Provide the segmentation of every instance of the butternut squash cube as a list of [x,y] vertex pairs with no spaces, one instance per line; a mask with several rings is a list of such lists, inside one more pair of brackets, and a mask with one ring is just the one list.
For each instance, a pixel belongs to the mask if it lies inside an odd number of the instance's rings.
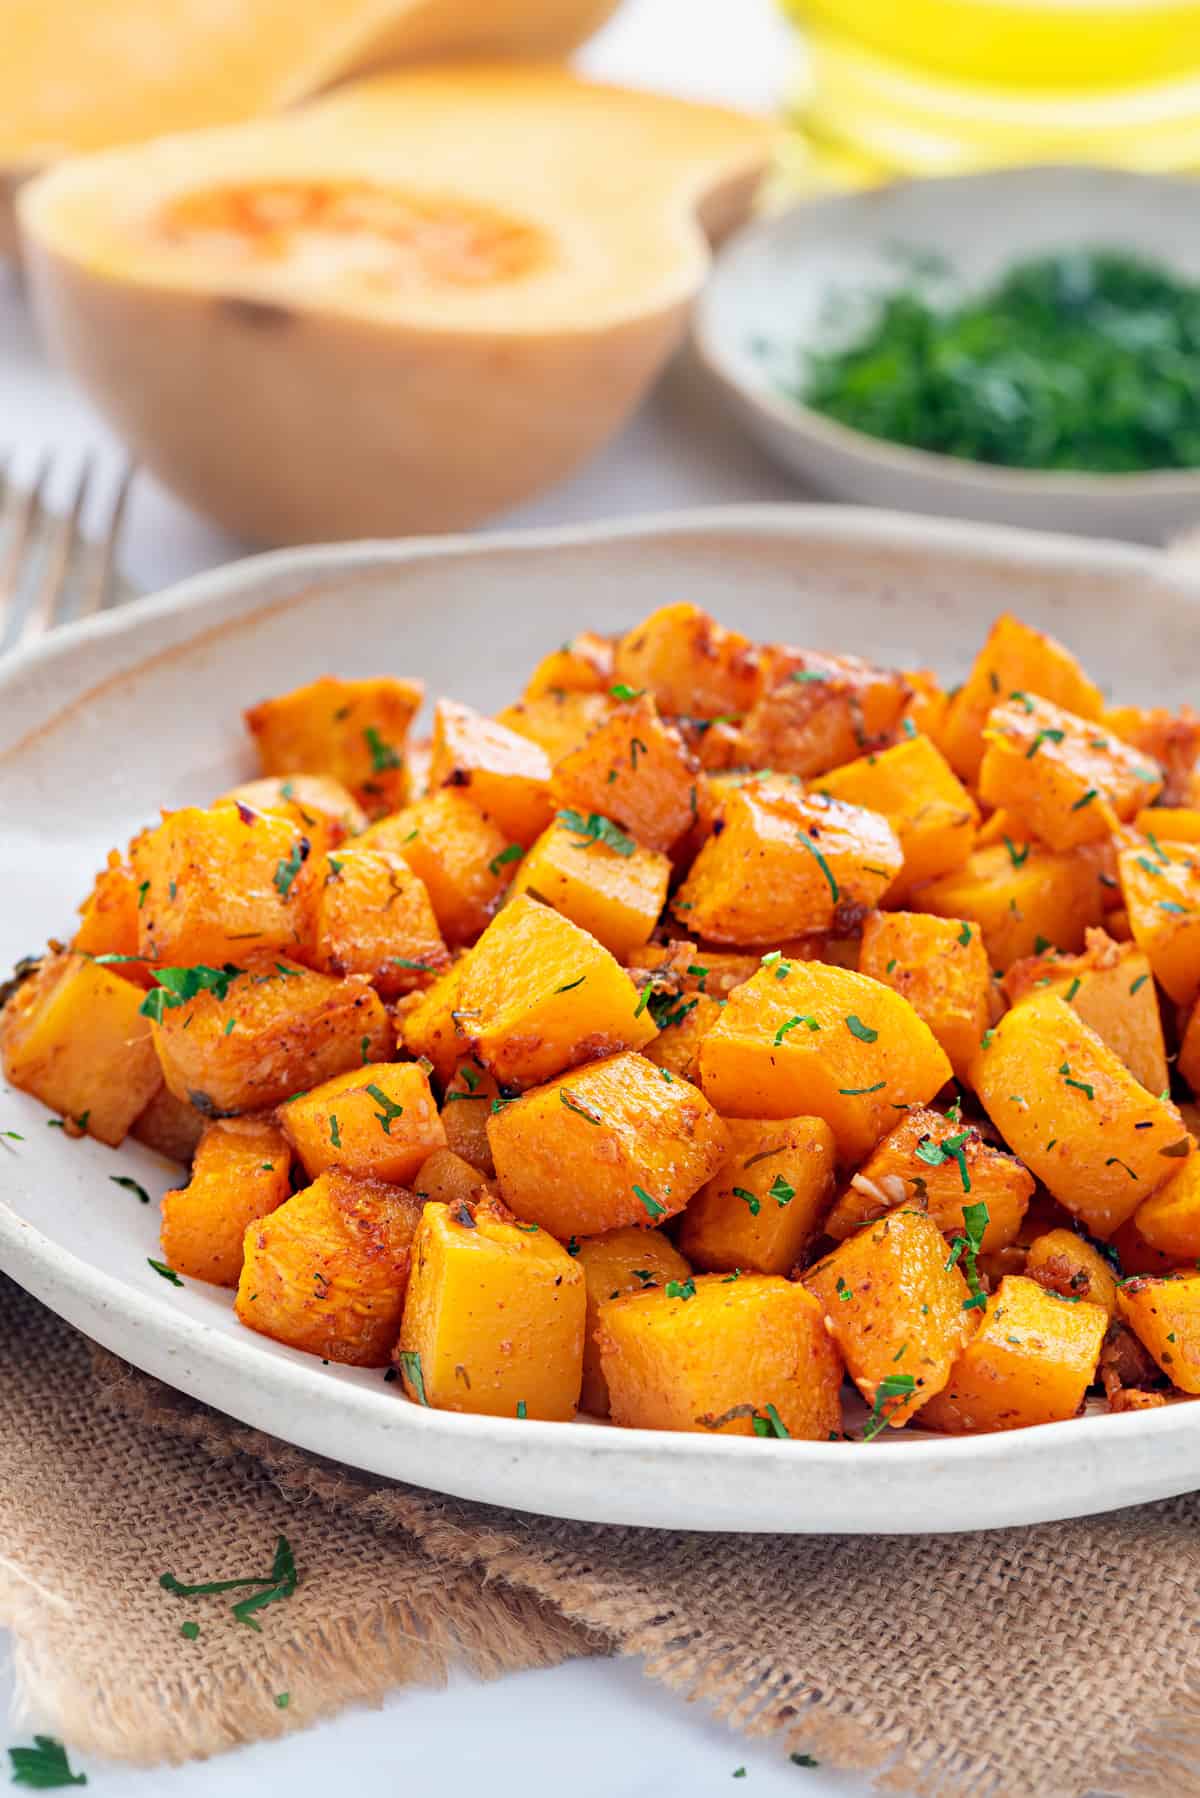
[[145,890],[138,887],[131,866],[117,850],[112,850],[104,869],[97,874],[91,893],[79,908],[81,921],[70,946],[77,952],[93,956],[114,955],[130,958],[120,964],[123,977],[143,987],[150,984],[150,976],[143,965],[137,962],[139,899],[145,898]]
[[630,688],[650,691],[662,713],[707,720],[726,714],[743,714],[756,699],[760,685],[759,656],[754,644],[741,633],[721,627],[708,613],[689,603],[681,602],[661,607],[617,641],[614,660],[614,679]]
[[621,705],[578,746],[555,763],[550,789],[556,808],[582,818],[595,816],[614,821],[645,847],[666,852],[689,828],[696,817],[705,776],[677,730],[662,720],[652,700],[644,695]]
[[1066,853],[1016,846],[1013,854],[1004,843],[974,851],[962,868],[920,888],[911,901],[916,908],[942,916],[979,923],[990,964],[1001,973],[1022,957],[1037,953],[1047,945],[1072,952],[1082,948],[1086,929],[1102,922],[1103,906],[1097,870],[1082,851]]
[[1158,997],[1148,959],[1134,944],[1114,942],[1104,930],[1088,930],[1084,954],[1066,957],[1051,951],[1014,963],[1005,977],[1004,988],[1014,1006],[1033,992],[1048,990],[1058,993],[1121,1059],[1140,1084],[1153,1094],[1166,1090],[1169,1078]]
[[133,1138],[164,1157],[186,1166],[190,1165],[207,1124],[203,1115],[191,1104],[177,1098],[160,1079],[160,1083],[154,1095],[129,1131]]
[[956,1362],[943,1391],[922,1410],[921,1426],[952,1434],[992,1432],[1068,1420],[1080,1412],[1089,1386],[1094,1380],[1109,1318],[1101,1305],[1065,1299],[1022,1276],[1008,1276],[989,1300],[979,1328]]
[[912,693],[906,680],[898,671],[881,669],[856,657],[830,655],[772,644],[763,651],[763,694],[747,715],[738,732],[736,762],[809,778],[824,774],[862,754],[884,748],[898,728]]
[[1161,1275],[1178,1270],[1178,1261],[1175,1256],[1166,1254],[1150,1245],[1142,1235],[1135,1215],[1113,1233],[1109,1241],[1119,1260],[1122,1269],[1126,1277],[1136,1274]]
[[1192,707],[1184,705],[1175,713],[1163,708],[1119,707],[1106,709],[1103,719],[1104,727],[1157,762],[1163,770],[1165,778],[1162,800],[1163,805],[1188,805],[1191,801],[1190,788],[1200,747],[1200,717]]
[[365,974],[384,999],[393,999],[416,988],[425,986],[448,966],[449,958],[426,887],[400,855],[353,842],[319,859],[313,869],[311,932],[311,958],[315,966],[329,974]]
[[729,1132],[701,1092],[635,1054],[625,1053],[588,1064],[517,1099],[489,1117],[488,1130],[499,1185],[506,1204],[524,1221],[537,1223],[559,1238],[594,1235],[634,1223],[647,1227],[680,1212],[728,1154]]
[[385,1367],[398,1333],[409,1279],[411,1248],[423,1203],[404,1190],[332,1169],[246,1230],[242,1271],[234,1308],[241,1323],[278,1341],[330,1361],[364,1367]]
[[439,927],[447,943],[454,945],[473,941],[490,920],[511,877],[512,846],[505,834],[458,790],[444,787],[373,826],[357,840],[358,846],[401,856],[425,886]]
[[466,1057],[457,1068],[445,1091],[441,1115],[447,1146],[487,1178],[493,1178],[495,1172],[487,1130],[487,1124],[493,1103],[500,1097],[499,1087],[493,1076],[471,1057]]
[[962,1082],[991,1018],[991,973],[980,927],[966,920],[909,912],[874,912],[864,923],[858,966],[860,972],[900,993],[929,1027],[950,1062],[956,1077]]
[[494,1182],[485,1176],[475,1167],[449,1148],[441,1148],[433,1152],[421,1167],[414,1184],[417,1196],[426,1201],[454,1206],[464,1202],[473,1204],[485,1199],[498,1200],[498,1190]]
[[731,1153],[718,1171],[689,1202],[679,1235],[680,1248],[693,1264],[707,1272],[726,1272],[739,1269],[767,1274],[787,1274],[800,1263],[806,1249],[820,1231],[834,1195],[835,1150],[832,1132],[822,1118],[802,1118],[774,1121],[732,1119],[727,1122]]
[[227,984],[201,991],[179,1006],[165,1008],[152,1030],[163,1076],[172,1092],[211,1118],[265,1109],[350,1069],[387,1058],[392,1048],[392,1029],[382,1002],[362,975],[341,980],[274,958],[229,968]]
[[1063,1297],[1079,1298],[1103,1308],[1110,1319],[1116,1315],[1118,1282],[1113,1269],[1096,1247],[1075,1231],[1065,1228],[1057,1228],[1040,1235],[1029,1245],[1024,1270],[1026,1277]]
[[875,906],[901,870],[903,855],[896,833],[880,814],[816,794],[806,794],[797,782],[769,774],[750,780],[728,794],[723,807],[723,827],[706,840],[672,906],[688,930],[722,943],[776,945],[784,938],[851,927]]
[[409,997],[398,1023],[405,1048],[414,1058],[424,1058],[432,1063],[437,1078],[444,1084],[451,1080],[465,1052],[465,1042],[455,1022],[464,963],[460,958],[424,992]]
[[1160,1277],[1138,1277],[1119,1286],[1117,1299],[1120,1314],[1175,1387],[1191,1395],[1200,1395],[1200,1274],[1190,1272],[1186,1274],[1171,1273]]
[[1127,833],[1119,842],[1117,859],[1120,884],[1134,941],[1147,957],[1158,982],[1179,1005],[1190,1005],[1200,991],[1200,848],[1178,843],[1165,847],[1157,838],[1154,844]]
[[850,1237],[803,1276],[804,1284],[820,1303],[825,1324],[845,1361],[848,1373],[878,1417],[894,1428],[902,1426],[945,1386],[953,1363],[969,1339],[976,1322],[976,1312],[969,1308],[970,1288],[956,1264],[948,1264],[946,1240],[936,1224],[925,1215],[901,1209]]
[[271,1121],[256,1117],[218,1120],[207,1125],[197,1147],[189,1183],[181,1189],[167,1192],[162,1199],[161,1245],[167,1265],[182,1274],[223,1287],[236,1288],[242,1271],[246,1228],[271,1212],[290,1197],[291,1152],[281,1131]]
[[550,763],[545,751],[529,739],[467,707],[442,698],[436,706],[429,780],[431,789],[447,785],[462,789],[475,805],[497,825],[510,841],[526,848],[550,822],[552,811],[549,795]]
[[607,690],[607,682],[604,691],[549,691],[523,700],[500,711],[497,715],[498,723],[542,746],[552,766],[580,747],[589,735],[617,711],[618,705]]
[[958,775],[972,785],[977,782],[984,753],[983,734],[988,715],[996,704],[1018,691],[1035,695],[1091,721],[1101,719],[1105,699],[1067,648],[1050,636],[1006,613],[996,619],[969,675],[950,702],[940,746]]
[[359,834],[368,823],[366,813],[346,787],[338,780],[326,775],[296,773],[268,776],[243,783],[221,796],[221,802],[241,803],[258,812],[278,812],[297,819],[311,835],[319,839],[322,824],[329,839],[323,847],[331,848],[347,837]]
[[292,1098],[279,1109],[278,1122],[311,1181],[330,1167],[339,1167],[353,1176],[409,1186],[430,1153],[446,1144],[445,1134],[425,1070],[416,1063],[367,1063]]
[[841,1241],[865,1225],[898,1208],[924,1209],[943,1234],[953,1238],[965,1233],[964,1205],[986,1203],[989,1218],[979,1246],[990,1254],[1016,1242],[1036,1184],[1027,1170],[1012,1156],[985,1143],[978,1130],[928,1108],[916,1107],[907,1112],[859,1169],[826,1220],[826,1233]]
[[6,1079],[73,1123],[73,1128],[111,1146],[119,1146],[162,1082],[148,1020],[139,1013],[145,991],[108,967],[72,954],[47,955],[35,975],[23,983],[0,1013],[0,1050]]
[[331,777],[346,787],[370,816],[378,817],[397,810],[409,796],[405,743],[412,720],[422,703],[423,683],[387,677],[352,680],[324,677],[252,707],[245,714],[246,725],[255,739],[264,775],[319,774]]
[[823,1325],[819,1308],[803,1287],[776,1276],[704,1276],[613,1299],[599,1306],[600,1356],[614,1423],[634,1428],[825,1441],[841,1432],[841,1361]]
[[815,962],[790,962],[780,959],[731,993],[721,1017],[701,1043],[699,1058],[702,1090],[723,1115],[760,1118],[821,1117],[831,1126],[842,1165],[854,1165],[863,1160],[894,1121],[898,1107],[926,1103],[951,1078],[951,1065],[927,1026],[903,997],[861,974]]
[[903,868],[888,891],[889,903],[899,903],[916,885],[962,867],[973,847],[979,813],[975,802],[928,737],[916,735],[881,751],[862,757],[819,778],[819,790],[832,797],[883,815],[896,833],[903,853]]
[[311,842],[290,819],[224,802],[210,809],[188,808],[166,814],[161,825],[137,838],[131,848],[134,881],[144,895],[137,915],[139,953],[148,961],[162,966],[222,963],[249,953],[289,952],[305,942]]
[[395,1359],[409,1397],[434,1408],[485,1415],[566,1421],[574,1415],[581,1387],[587,1293],[582,1270],[554,1239],[537,1228],[507,1222],[487,1207],[427,1205],[416,1233],[412,1273]]
[[560,816],[540,836],[516,871],[512,891],[534,895],[592,935],[619,960],[626,961],[646,945],[665,904],[671,869],[669,858],[662,852],[618,841],[618,846],[570,827]]
[[600,1304],[628,1293],[666,1285],[667,1281],[685,1282],[692,1269],[662,1232],[629,1227],[588,1238],[567,1247],[584,1274],[587,1303],[580,1409],[600,1418],[609,1415],[609,1394],[602,1368],[598,1333]]
[[638,1013],[638,995],[628,974],[596,940],[564,916],[520,894],[493,921],[463,965],[454,1017],[464,1044],[503,1086],[533,1087],[585,1059],[646,1044],[657,1032],[650,1016]]
[[1159,765],[1088,720],[1027,693],[997,704],[988,715],[984,731],[985,751],[979,774],[980,795],[987,804],[1004,809],[1052,849],[1065,850],[1105,838],[1113,828],[1113,819],[1128,821],[1161,790],[1163,778]]
[[1010,1011],[984,1040],[972,1068],[972,1083],[986,1111],[1011,1148],[1068,1211],[1082,1220],[1092,1235],[1109,1238],[1180,1166],[1193,1147],[1176,1107],[1141,1087],[1122,1061],[1056,992],[1037,992]]
[[1134,830],[1149,840],[1152,848],[1156,842],[1200,844],[1200,809],[1159,804],[1139,812],[1134,821]]
[[1140,1205],[1135,1215],[1136,1228],[1147,1244],[1171,1258],[1176,1265],[1185,1262],[1200,1264],[1200,1155],[1193,1154],[1181,1162],[1179,1169],[1155,1194]]
[[612,639],[585,630],[545,656],[537,665],[525,686],[523,698],[526,702],[547,696],[574,693],[607,693],[613,682],[614,643]]
[[917,733],[928,736],[941,751],[942,738],[949,702],[949,696],[935,673],[928,668],[903,670],[903,675],[912,692],[904,717]]

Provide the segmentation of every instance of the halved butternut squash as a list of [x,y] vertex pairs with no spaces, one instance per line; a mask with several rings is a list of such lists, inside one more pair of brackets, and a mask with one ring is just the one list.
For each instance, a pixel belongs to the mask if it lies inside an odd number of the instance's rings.
[[631,411],[678,342],[709,259],[697,214],[713,228],[741,217],[769,153],[770,127],[731,111],[591,84],[551,66],[476,62],[396,72],[359,83],[285,117],[167,138],[66,163],[24,188],[19,203],[23,248],[50,342],[137,455],[190,504],[244,538],[275,543],[463,528],[541,489],[598,448]]

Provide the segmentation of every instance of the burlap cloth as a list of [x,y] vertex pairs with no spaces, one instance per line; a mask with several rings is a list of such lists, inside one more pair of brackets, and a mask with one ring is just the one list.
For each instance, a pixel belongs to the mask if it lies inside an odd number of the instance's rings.
[[[104,1354],[0,1276],[0,1619],[15,1631],[18,1687],[32,1716],[76,1748],[144,1761],[181,1760],[289,1731],[406,1682],[439,1682],[453,1661],[486,1676],[608,1651],[643,1655],[649,1678],[713,1708],[733,1726],[835,1766],[871,1771],[885,1790],[999,1798],[1075,1798],[1081,1794],[1200,1794],[1200,1498],[1181,1499],[1078,1523],[954,1538],[723,1537],[586,1526],[526,1517],[368,1478],[289,1448],[171,1392]],[[261,1635],[234,1622],[226,1600],[170,1598],[158,1584],[164,1570],[192,1582],[268,1569],[278,1533],[291,1541],[302,1578],[294,1597],[260,1612]],[[196,1640],[180,1635],[187,1618],[201,1622]]]

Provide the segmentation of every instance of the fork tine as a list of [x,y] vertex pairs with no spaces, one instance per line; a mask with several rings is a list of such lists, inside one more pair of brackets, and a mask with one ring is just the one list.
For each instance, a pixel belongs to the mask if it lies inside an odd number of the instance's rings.
[[[17,496],[12,538],[0,568],[0,639],[4,636],[19,595],[26,560],[42,510],[42,499],[52,466],[52,455],[47,451],[39,464],[33,485]],[[5,500],[9,498],[11,476],[6,465]]]
[[97,545],[93,566],[82,595],[78,615],[81,619],[93,615],[107,606],[111,599],[116,557],[135,472],[133,463],[126,463],[122,471],[110,511],[106,530],[102,542]]
[[69,509],[55,521],[52,531],[49,556],[42,580],[26,618],[20,640],[22,646],[41,639],[61,620],[59,615],[67,595],[72,568],[83,544],[82,518],[91,481],[93,458],[89,453],[83,460]]

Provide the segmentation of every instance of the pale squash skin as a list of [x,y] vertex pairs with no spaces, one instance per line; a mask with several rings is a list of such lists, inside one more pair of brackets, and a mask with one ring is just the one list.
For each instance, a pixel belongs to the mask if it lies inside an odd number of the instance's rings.
[[[24,191],[19,208],[32,292],[51,346],[143,463],[192,506],[241,538],[269,544],[450,530],[470,526],[558,481],[599,447],[631,413],[679,341],[710,260],[701,223],[724,228],[742,218],[770,151],[770,127],[732,112],[592,85],[548,66],[467,65],[396,74],[359,84],[286,118],[182,137],[65,163]],[[382,294],[349,277],[330,288],[328,259],[258,268],[164,245],[156,234],[163,204],[176,196],[279,179],[320,183],[330,176],[494,212],[533,234],[537,266],[512,277],[461,284],[421,277]],[[618,154],[637,175],[616,203],[611,169]]]

